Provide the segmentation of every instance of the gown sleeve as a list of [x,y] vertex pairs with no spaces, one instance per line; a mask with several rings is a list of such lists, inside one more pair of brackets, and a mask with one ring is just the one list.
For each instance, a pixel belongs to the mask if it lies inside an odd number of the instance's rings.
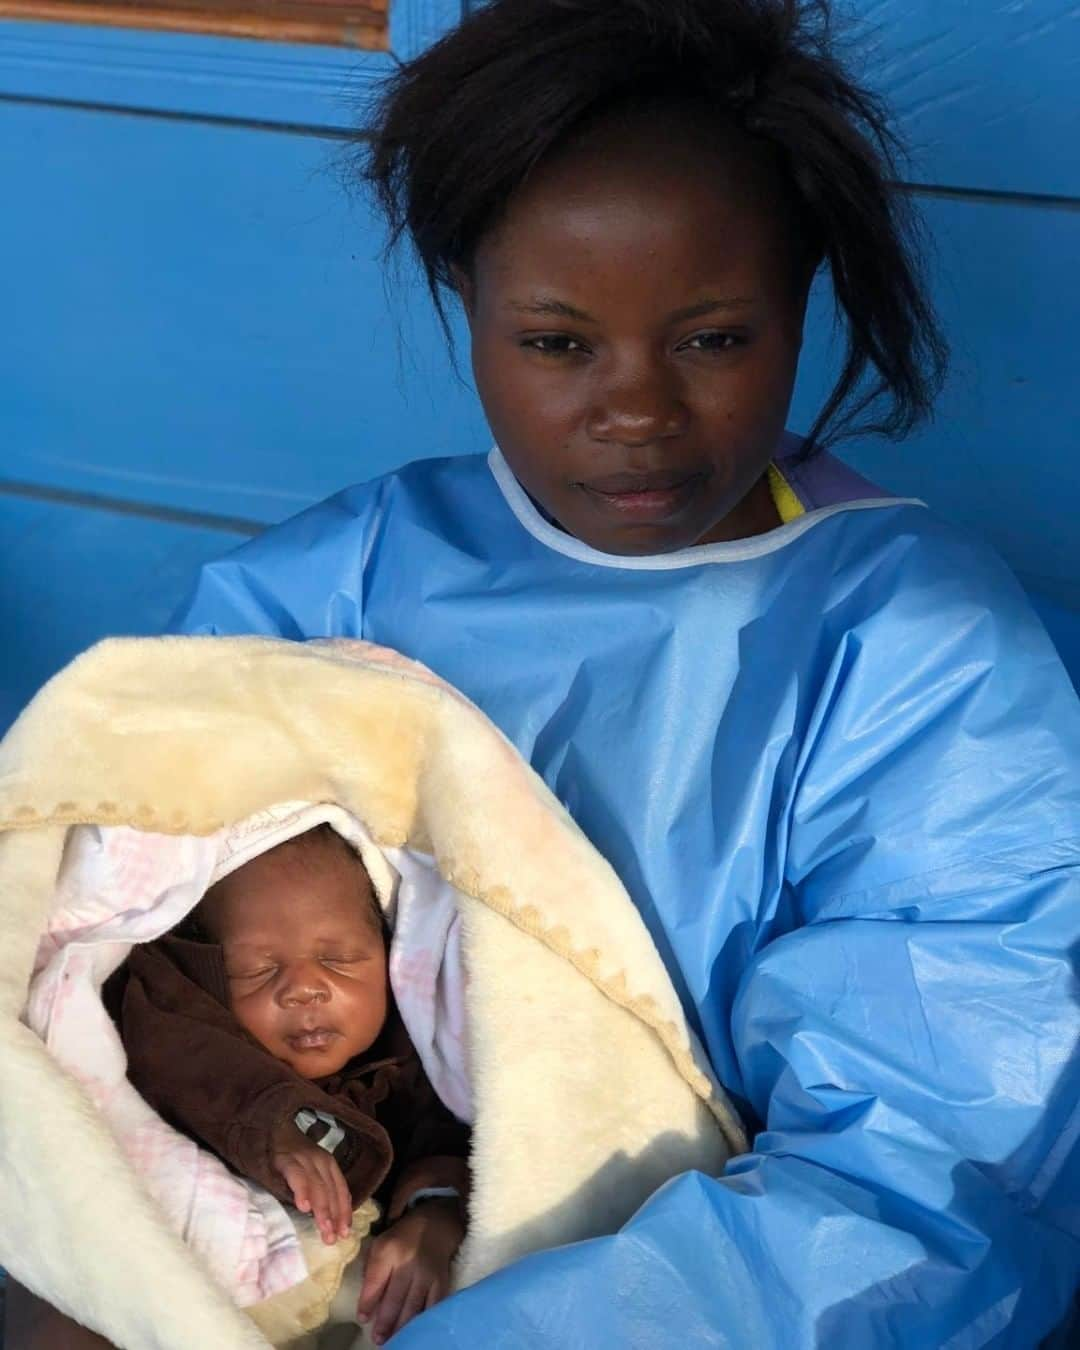
[[613,1346],[668,1350],[705,1346],[790,1350],[802,1347],[889,1347],[893,1350],[1032,1350],[1062,1322],[1080,1274],[1080,1101],[1075,955],[1080,948],[1080,708],[1063,669],[1014,582],[996,563],[968,558],[955,568],[943,556],[911,564],[902,586],[861,619],[843,596],[821,622],[832,631],[781,832],[793,926],[762,944],[742,975],[730,1019],[745,1091],[763,1125],[750,1153],[732,1161],[721,1179],[690,1173],[667,1183],[618,1234],[529,1257],[431,1310],[394,1339],[399,1350]]
[[380,490],[378,482],[349,489],[271,528],[221,558],[203,566],[188,597],[167,626],[170,633],[197,635],[258,635],[296,640],[332,636],[361,636],[364,569]]

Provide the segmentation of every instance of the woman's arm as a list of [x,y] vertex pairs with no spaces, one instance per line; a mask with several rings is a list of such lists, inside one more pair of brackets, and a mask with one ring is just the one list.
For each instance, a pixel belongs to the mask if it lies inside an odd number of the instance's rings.
[[[787,901],[798,925],[759,950],[742,974],[730,1021],[745,1092],[766,1127],[720,1179],[691,1173],[662,1188],[619,1234],[528,1258],[431,1311],[399,1336],[400,1350],[459,1350],[492,1326],[514,1347],[636,1345],[665,1350],[697,1345],[768,1350],[887,1346],[894,1350],[1032,1350],[1062,1321],[1080,1276],[1080,1038],[1075,961],[1080,945],[1080,708],[1064,672],[1015,587],[994,568],[981,579],[967,551],[897,576],[895,598],[882,613],[854,618],[840,637],[800,759],[797,784],[785,816]],[[993,606],[977,603],[981,580],[988,580]]]
[[14,1281],[9,1276],[6,1283],[4,1342],[5,1350],[116,1350],[112,1345],[100,1336],[61,1314]]

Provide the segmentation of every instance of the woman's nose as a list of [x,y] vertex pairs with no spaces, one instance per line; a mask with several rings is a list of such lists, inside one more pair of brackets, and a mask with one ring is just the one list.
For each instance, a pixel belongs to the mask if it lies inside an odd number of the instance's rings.
[[308,1004],[328,1002],[330,998],[330,986],[321,967],[316,963],[306,963],[286,968],[278,993],[279,999],[284,1006],[304,1006]]
[[643,446],[680,435],[686,430],[690,413],[683,399],[679,379],[664,365],[654,361],[648,364],[636,363],[631,367],[611,372],[610,376],[599,379],[588,414],[587,430],[591,439],[630,446]]

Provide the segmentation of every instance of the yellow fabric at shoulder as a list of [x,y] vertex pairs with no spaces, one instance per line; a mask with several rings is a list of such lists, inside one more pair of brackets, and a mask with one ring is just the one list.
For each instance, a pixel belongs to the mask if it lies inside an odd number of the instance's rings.
[[786,525],[805,514],[805,509],[789,483],[775,463],[771,463],[767,470],[770,492],[782,523]]

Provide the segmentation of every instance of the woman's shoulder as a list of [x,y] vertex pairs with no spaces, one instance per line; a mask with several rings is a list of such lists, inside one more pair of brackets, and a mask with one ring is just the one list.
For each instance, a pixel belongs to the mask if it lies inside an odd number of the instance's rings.
[[451,457],[426,457],[410,461],[371,478],[348,486],[268,529],[258,537],[267,540],[309,536],[314,531],[355,529],[376,516],[409,503],[418,508],[426,502],[442,504],[467,501],[491,479],[485,454],[471,454]]
[[[410,521],[421,530],[433,518],[446,520],[462,513],[482,495],[489,473],[483,455],[418,460],[347,488],[266,529],[231,552],[201,568],[193,593],[170,624],[170,631],[194,633],[256,632],[298,638],[340,629],[327,621],[327,597],[347,595],[358,601],[359,583],[373,549],[388,528],[407,529]],[[348,616],[339,616],[348,630]]]
[[917,649],[963,630],[973,636],[977,627],[989,649],[1002,643],[1031,644],[1029,652],[1049,643],[1024,588],[992,541],[918,502],[895,500],[879,510],[842,509],[826,522],[804,557],[804,564],[822,575],[821,603],[825,626],[839,637],[853,632],[866,635],[888,631]]
[[992,608],[1025,606],[1022,589],[990,541],[940,515],[920,498],[900,496],[874,482],[826,450],[806,454],[802,438],[787,432],[774,464],[774,490],[783,494],[785,527],[774,536],[781,553],[794,544],[787,558],[794,568],[817,576],[834,598],[839,593],[850,597],[852,611],[902,608],[919,596],[928,603],[928,618],[944,612],[939,603],[947,594]]
[[262,529],[226,556],[230,559],[309,551],[352,541],[380,517],[411,502],[416,507],[425,502],[468,501],[490,476],[484,455],[420,458],[343,488]]

